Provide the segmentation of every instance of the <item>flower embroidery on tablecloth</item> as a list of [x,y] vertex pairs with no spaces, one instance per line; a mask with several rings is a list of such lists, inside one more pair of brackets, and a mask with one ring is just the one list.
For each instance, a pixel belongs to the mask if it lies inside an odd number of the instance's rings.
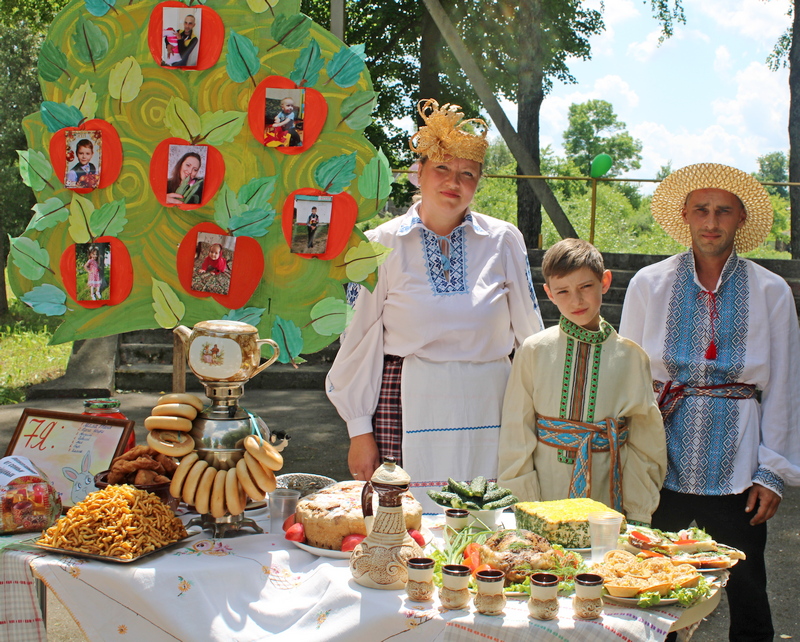
[[268,576],[270,583],[277,588],[287,590],[295,588],[303,583],[300,574],[292,573],[288,568],[277,565],[273,565],[265,571]]
[[179,581],[178,586],[179,593],[178,596],[179,597],[183,596],[194,584],[188,580],[184,579],[182,576],[178,576]]
[[121,635],[126,635],[128,631],[127,626],[123,624],[118,626],[118,633]]
[[233,549],[229,546],[221,541],[216,541],[212,539],[205,539],[193,543],[193,544],[173,553],[173,555],[200,555],[225,556],[233,554]]
[[321,625],[325,622],[327,618],[330,613],[330,609],[324,611],[320,611],[317,615],[317,623],[316,628],[319,629]]

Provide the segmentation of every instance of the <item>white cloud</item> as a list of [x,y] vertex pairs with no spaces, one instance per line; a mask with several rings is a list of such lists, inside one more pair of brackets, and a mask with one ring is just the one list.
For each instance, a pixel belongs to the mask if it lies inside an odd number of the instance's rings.
[[787,13],[788,3],[774,0],[770,1],[760,0],[686,0],[687,25],[699,28],[699,21],[695,22],[698,13],[703,14],[718,24],[734,31],[743,36],[757,41],[766,46],[771,46],[792,22]]
[[715,56],[713,66],[714,71],[718,73],[723,73],[729,71],[732,65],[731,55],[730,52],[726,46],[722,45],[717,48],[715,52]]
[[658,49],[661,33],[660,29],[649,32],[644,41],[631,43],[628,47],[627,54],[638,60],[644,62],[651,58]]
[[614,99],[618,96],[623,98],[629,107],[634,108],[639,105],[639,97],[636,91],[633,90],[629,83],[617,75],[610,75],[597,79],[594,85],[594,93],[603,99],[614,104],[620,102]]

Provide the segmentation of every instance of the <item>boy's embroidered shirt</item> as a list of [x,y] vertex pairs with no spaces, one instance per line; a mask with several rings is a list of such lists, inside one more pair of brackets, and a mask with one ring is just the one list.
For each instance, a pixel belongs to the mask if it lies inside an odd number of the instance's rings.
[[[762,391],[761,400],[692,396],[682,399],[665,423],[670,464],[664,486],[678,492],[705,495],[739,494],[756,482],[780,494],[785,480],[800,484],[800,413],[795,402],[800,392],[800,342],[793,296],[783,278],[733,253],[726,263],[714,292],[715,314],[709,314],[708,295],[697,279],[692,250],[642,269],[632,280],[628,290],[620,330],[638,343],[651,355],[654,380],[701,385],[748,383]],[[712,335],[715,346],[714,358],[707,358]]]

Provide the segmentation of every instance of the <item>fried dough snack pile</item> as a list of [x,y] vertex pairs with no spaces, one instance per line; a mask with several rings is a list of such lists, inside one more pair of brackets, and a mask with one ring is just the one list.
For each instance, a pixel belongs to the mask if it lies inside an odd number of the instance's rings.
[[70,508],[68,512],[43,534],[37,543],[47,546],[122,559],[133,559],[186,537],[187,533],[182,523],[162,501],[155,495],[128,485],[110,485],[106,488],[92,493],[82,501]]
[[688,564],[674,564],[667,558],[649,558],[643,560],[626,551],[614,550],[607,552],[601,564],[593,566],[592,571],[603,577],[605,587],[612,595],[631,596],[645,592],[658,592],[663,596],[671,592],[674,588],[695,586],[699,581],[700,575],[694,567]]
[[108,484],[119,484],[126,483],[138,485],[169,483],[177,467],[177,463],[170,457],[156,451],[148,446],[138,445],[113,460],[107,479]]

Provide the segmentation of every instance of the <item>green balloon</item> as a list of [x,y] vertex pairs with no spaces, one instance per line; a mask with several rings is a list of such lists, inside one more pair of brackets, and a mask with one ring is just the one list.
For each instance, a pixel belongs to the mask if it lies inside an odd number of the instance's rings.
[[609,155],[604,153],[600,153],[591,161],[590,176],[592,178],[599,178],[605,175],[611,167],[613,163],[613,158]]

